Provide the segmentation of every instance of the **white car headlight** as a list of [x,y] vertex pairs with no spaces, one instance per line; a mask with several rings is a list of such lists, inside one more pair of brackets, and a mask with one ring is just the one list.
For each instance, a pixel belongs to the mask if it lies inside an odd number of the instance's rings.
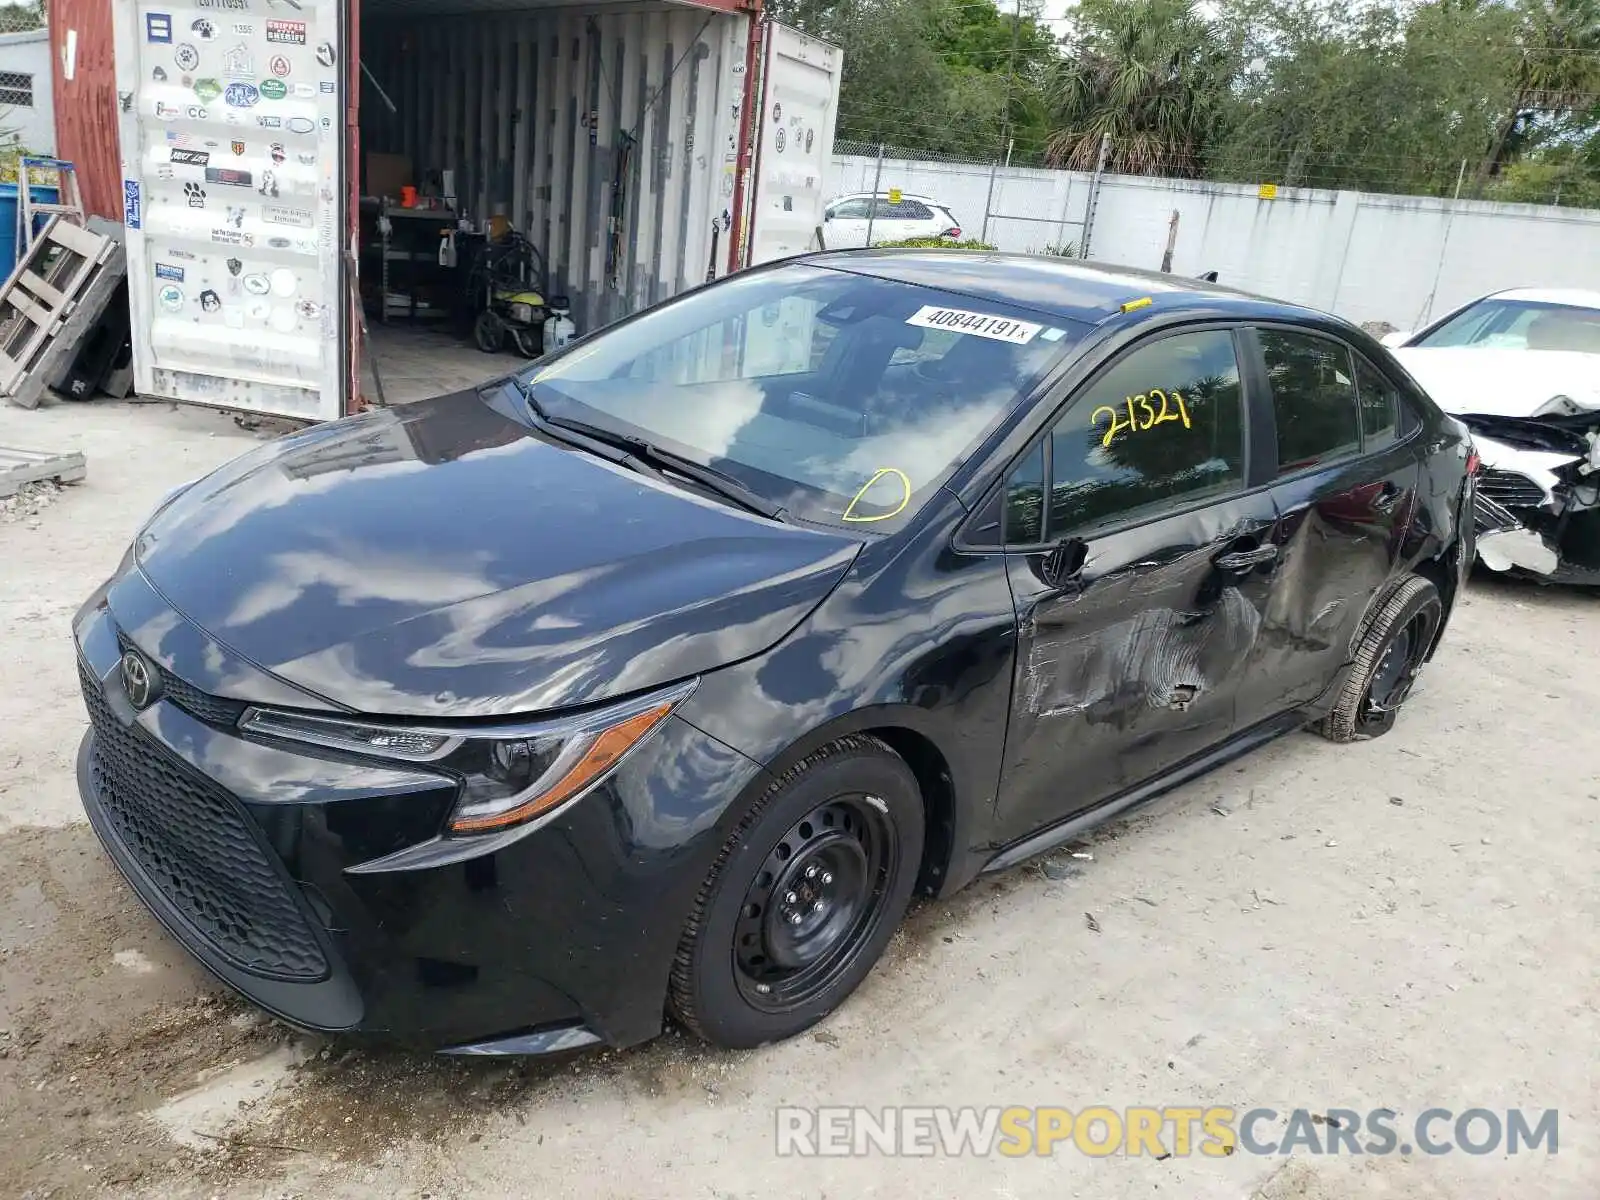
[[450,835],[492,833],[547,820],[604,781],[628,755],[645,742],[695,687],[693,681],[577,716],[479,728],[389,725],[251,707],[238,723],[245,734],[406,762],[435,764],[461,781],[460,797],[447,825]]

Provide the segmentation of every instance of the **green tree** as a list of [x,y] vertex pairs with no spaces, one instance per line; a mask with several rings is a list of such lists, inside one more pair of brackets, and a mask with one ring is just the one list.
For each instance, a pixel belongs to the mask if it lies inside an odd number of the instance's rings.
[[1231,78],[1230,56],[1213,23],[1205,19],[1188,0],[1085,0],[1076,10],[1068,57],[1056,70],[1048,90],[1054,128],[1048,143],[1051,164],[1090,170],[1098,160],[1103,140],[1110,144],[1110,169],[1128,173],[1191,176],[1200,174]]

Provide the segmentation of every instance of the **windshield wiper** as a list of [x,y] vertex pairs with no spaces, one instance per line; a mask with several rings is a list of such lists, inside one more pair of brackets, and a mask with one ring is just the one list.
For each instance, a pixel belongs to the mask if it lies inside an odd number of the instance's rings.
[[[660,447],[646,440],[572,418],[546,416],[538,409],[541,418],[546,424],[622,450],[657,469],[656,473],[663,469],[688,479],[727,500],[769,519],[781,519],[786,508],[769,500],[726,474]],[[535,404],[530,395],[530,407]]]

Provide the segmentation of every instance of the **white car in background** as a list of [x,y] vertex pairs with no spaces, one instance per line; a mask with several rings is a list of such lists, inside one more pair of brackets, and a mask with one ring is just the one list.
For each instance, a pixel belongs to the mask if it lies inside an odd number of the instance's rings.
[[1383,339],[1400,362],[1442,408],[1470,427],[1483,468],[1477,479],[1478,557],[1489,568],[1563,582],[1600,585],[1600,291],[1522,288],[1495,293],[1471,302],[1418,332],[1390,334]]
[[826,249],[841,249],[867,247],[869,227],[872,245],[911,239],[943,238],[955,241],[962,237],[962,228],[948,207],[926,196],[904,194],[860,192],[841,195],[830,201],[825,209],[823,236]]

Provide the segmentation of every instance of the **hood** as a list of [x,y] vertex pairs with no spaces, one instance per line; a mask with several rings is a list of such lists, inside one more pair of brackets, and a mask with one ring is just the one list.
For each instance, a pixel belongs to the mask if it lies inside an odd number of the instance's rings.
[[580,705],[649,688],[762,652],[791,631],[840,581],[860,546],[854,538],[772,523],[545,440],[468,392],[322,426],[260,447],[195,484],[159,512],[136,540],[139,569],[173,606],[222,645],[289,682],[357,712],[399,716],[478,717],[522,714]]
[[1600,356],[1578,352],[1492,348],[1412,348],[1398,348],[1391,352],[1441,409],[1449,413],[1477,413],[1521,417],[1533,416],[1555,396],[1567,396],[1580,410],[1600,409]]

